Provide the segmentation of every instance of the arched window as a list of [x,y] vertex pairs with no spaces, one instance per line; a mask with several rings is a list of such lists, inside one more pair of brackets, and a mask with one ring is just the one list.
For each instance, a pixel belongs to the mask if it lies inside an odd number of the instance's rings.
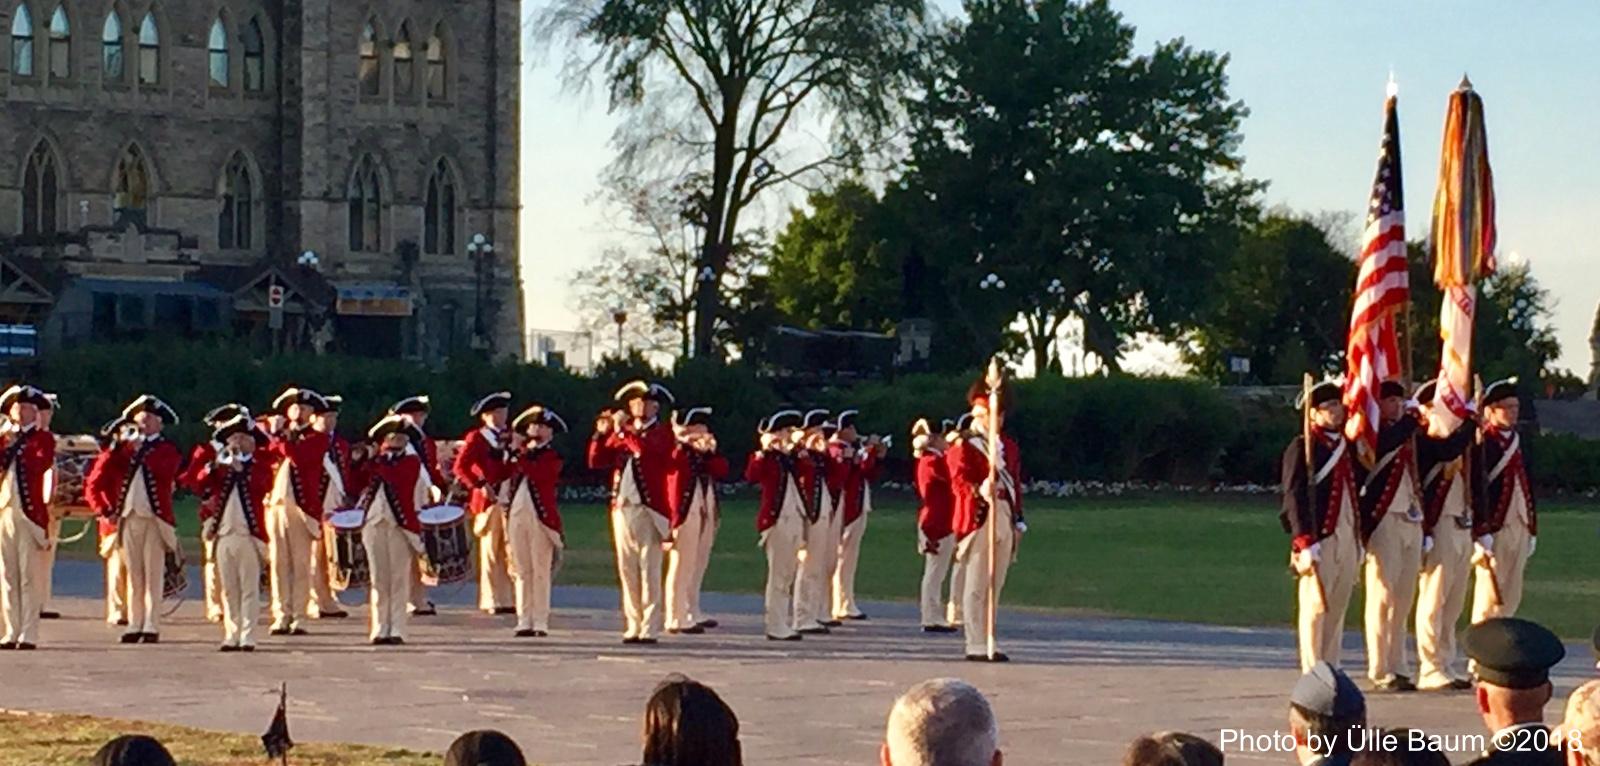
[[59,169],[54,157],[47,144],[41,141],[27,159],[22,193],[23,217],[22,231],[26,235],[54,234],[57,230],[57,205],[59,189]]
[[248,164],[242,155],[234,154],[224,170],[221,193],[221,209],[218,220],[218,246],[223,249],[250,249],[253,243],[253,193],[252,180]]
[[115,177],[115,187],[114,208],[119,211],[142,211],[146,208],[150,189],[148,168],[142,153],[137,146],[130,145],[118,160]]
[[255,92],[263,90],[265,82],[265,70],[264,37],[258,18],[252,18],[247,24],[243,33],[243,43],[244,87],[246,91]]
[[11,25],[12,59],[11,71],[17,76],[34,76],[34,25],[27,5],[23,4],[18,6]]
[[428,181],[425,201],[424,220],[424,252],[431,254],[454,254],[456,250],[456,196],[454,184],[448,166],[441,159],[436,165]]
[[350,181],[347,189],[349,228],[349,246],[351,251],[366,252],[378,252],[381,248],[381,220],[382,204],[378,170],[375,162],[369,156],[362,159]]
[[102,29],[102,68],[104,80],[112,81],[120,81],[124,75],[123,27],[119,14],[114,7],[107,15]]
[[427,96],[431,99],[444,99],[447,95],[447,54],[440,30],[436,28],[427,43],[426,55],[427,59]]
[[393,50],[393,88],[396,96],[409,97],[414,94],[415,66],[409,22],[402,22],[397,33]]
[[50,66],[49,71],[52,78],[68,78],[71,73],[71,59],[70,52],[71,34],[70,23],[63,6],[58,5],[51,17],[49,32],[49,56]]
[[376,31],[373,22],[369,20],[365,25],[362,31],[359,54],[360,58],[359,78],[361,95],[370,97],[380,95],[380,73]]
[[153,85],[159,83],[160,55],[160,36],[153,14],[147,13],[141,22],[138,35],[139,53],[139,83],[146,85]]
[[209,76],[211,87],[227,88],[230,84],[228,44],[226,31],[220,16],[214,22],[210,29],[208,45],[209,55]]

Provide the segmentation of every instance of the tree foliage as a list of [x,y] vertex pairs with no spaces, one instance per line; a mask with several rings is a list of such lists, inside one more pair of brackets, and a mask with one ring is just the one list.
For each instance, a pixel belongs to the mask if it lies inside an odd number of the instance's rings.
[[793,208],[788,224],[775,240],[769,265],[775,305],[789,321],[809,328],[842,328],[879,331],[890,330],[903,315],[901,293],[903,286],[900,249],[906,233],[887,224],[885,212],[875,192],[859,181],[849,180],[825,192],[812,192],[807,201],[809,209]]

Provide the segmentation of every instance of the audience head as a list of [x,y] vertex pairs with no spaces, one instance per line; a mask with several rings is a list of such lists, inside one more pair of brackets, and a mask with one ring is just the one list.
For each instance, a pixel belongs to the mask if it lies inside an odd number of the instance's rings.
[[175,760],[163,745],[154,738],[144,735],[124,735],[111,740],[101,747],[94,757],[92,763],[96,766],[175,766]]
[[898,698],[890,711],[881,758],[882,766],[1002,766],[997,721],[986,698],[971,685],[952,677],[925,681],[913,686]]
[[1122,761],[1123,766],[1223,766],[1224,759],[1223,753],[1209,741],[1191,734],[1179,732],[1162,732],[1156,734],[1141,736],[1131,743]]
[[493,730],[476,730],[461,734],[450,746],[445,755],[445,766],[525,766],[526,762],[523,753],[515,742],[504,733]]
[[644,719],[644,740],[643,761],[646,766],[742,766],[738,719],[730,707],[709,687],[675,673],[659,683],[647,704]]
[[1354,730],[1366,725],[1366,710],[1364,696],[1348,676],[1325,661],[1318,661],[1296,684],[1290,696],[1289,724],[1301,761],[1305,762],[1339,753],[1350,753],[1352,736],[1359,736]]
[[1442,752],[1428,749],[1425,745],[1414,749],[1410,746],[1415,742],[1421,743],[1427,741],[1424,735],[1419,732],[1415,736],[1410,728],[1383,729],[1382,735],[1389,742],[1395,743],[1396,747],[1370,747],[1354,754],[1350,761],[1350,766],[1450,766],[1449,760]]
[[[1569,766],[1600,766],[1600,681],[1589,681],[1575,690],[1568,700],[1563,721],[1552,735],[1552,740],[1566,744],[1566,758]],[[1575,743],[1581,746],[1572,747]]]
[[1495,731],[1517,724],[1542,722],[1544,707],[1553,694],[1548,671],[1564,657],[1565,649],[1560,640],[1546,628],[1530,621],[1514,618],[1493,618],[1471,626],[1462,637],[1465,653],[1476,662],[1477,687],[1476,696],[1481,716],[1488,730]]

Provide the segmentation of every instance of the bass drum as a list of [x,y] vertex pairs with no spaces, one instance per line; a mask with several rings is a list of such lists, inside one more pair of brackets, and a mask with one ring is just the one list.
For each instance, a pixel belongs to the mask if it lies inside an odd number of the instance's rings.
[[344,509],[329,514],[326,522],[330,529],[332,542],[328,549],[328,563],[333,588],[341,592],[351,588],[362,588],[370,586],[370,569],[361,534],[365,516],[360,509]]
[[423,576],[424,583],[430,585],[453,584],[468,581],[472,577],[471,538],[464,509],[454,505],[436,505],[423,508],[418,513],[422,529],[421,538],[424,545]]

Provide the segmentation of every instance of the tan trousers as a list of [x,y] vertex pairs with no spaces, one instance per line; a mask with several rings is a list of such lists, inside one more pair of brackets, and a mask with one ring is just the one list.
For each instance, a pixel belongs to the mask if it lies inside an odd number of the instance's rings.
[[38,581],[45,530],[36,525],[24,515],[20,509],[0,508],[0,634],[0,643],[37,643],[41,591]]
[[[938,540],[938,549],[936,553],[926,553],[928,540],[920,530],[918,534],[919,551],[923,551],[924,562],[924,570],[921,582],[920,599],[921,625],[926,626],[941,626],[947,624],[945,619],[946,613],[943,597],[943,589],[946,576],[950,569],[956,545],[953,535],[948,535]],[[952,590],[952,597],[957,596],[957,591]]]
[[1013,556],[1016,533],[1010,504],[1004,500],[999,500],[995,513],[990,513],[983,526],[958,542],[956,556],[966,569],[963,587],[963,601],[965,649],[967,655],[988,655],[988,644],[991,552],[989,542],[989,525],[996,524],[993,557],[993,576],[992,587],[996,610]]
[[655,522],[649,517],[655,513],[645,506],[616,507],[610,514],[621,590],[625,638],[654,638],[661,630],[663,619],[661,612],[662,578],[662,540]]
[[517,612],[517,630],[549,631],[552,578],[554,562],[561,545],[557,535],[543,524],[533,512],[520,512],[509,515],[506,531],[514,601]]
[[515,603],[509,560],[505,511],[497,506],[472,519],[477,540],[479,580],[479,609],[491,613],[496,609],[513,607]]
[[40,592],[38,601],[41,611],[49,611],[53,592],[53,571],[56,558],[61,527],[61,518],[51,514],[47,531],[48,535],[48,545],[40,553],[40,563],[39,576],[35,578],[39,585]]
[[315,617],[346,612],[346,608],[338,599],[332,587],[332,568],[328,561],[328,554],[332,549],[331,539],[333,535],[331,528],[324,525],[322,537],[313,538],[313,548],[310,555],[309,579],[310,585],[310,596],[307,613]]
[[796,587],[795,614],[795,626],[800,630],[824,627],[823,623],[831,619],[833,573],[838,553],[838,537],[834,533],[833,523],[835,515],[829,500],[825,498],[822,503],[821,514],[816,522],[805,524],[805,555],[801,565]]
[[963,604],[965,588],[965,568],[953,553],[956,541],[953,535],[949,537],[952,548],[952,557],[950,569],[949,600],[947,610],[947,619],[949,624],[953,626],[963,626]]
[[408,594],[411,589],[412,574],[416,569],[416,552],[403,529],[392,525],[376,525],[363,528],[362,537],[368,558],[371,580],[369,591],[370,617],[370,638],[405,638],[408,619]]
[[275,503],[268,506],[266,520],[270,564],[271,606],[274,629],[298,629],[307,617],[311,590],[313,557],[320,550],[302,511],[295,507]]
[[413,563],[410,575],[409,594],[409,612],[416,612],[427,607],[429,603],[428,597],[429,593],[428,587],[422,578],[423,559],[420,555]]
[[110,624],[128,621],[127,601],[128,581],[123,563],[124,562],[119,540],[104,553],[106,580],[106,621]]
[[780,514],[776,524],[762,534],[761,544],[767,554],[768,574],[765,592],[765,633],[774,638],[786,638],[796,634],[794,598],[806,523],[796,509],[786,508]]
[[[1320,544],[1320,561],[1316,565],[1317,577],[1304,576],[1298,577],[1298,641],[1302,672],[1306,672],[1318,661],[1326,661],[1337,667],[1341,657],[1345,618],[1351,595],[1360,570],[1361,558],[1355,524],[1355,510],[1347,499],[1343,500],[1338,529]],[[1317,582],[1319,578],[1327,600],[1326,607],[1322,602]]]
[[1439,522],[1434,529],[1432,550],[1423,557],[1415,622],[1419,660],[1418,686],[1424,690],[1443,687],[1458,679],[1467,680],[1466,676],[1456,670],[1457,655],[1456,626],[1462,614],[1470,580],[1472,545],[1471,529],[1458,526],[1456,518],[1471,518],[1465,503],[1465,478],[1457,475],[1448,491]]
[[1524,571],[1529,555],[1530,538],[1526,522],[1526,502],[1519,487],[1513,497],[1503,528],[1495,533],[1492,546],[1493,584],[1498,586],[1499,601],[1496,600],[1489,568],[1480,564],[1476,569],[1472,617],[1472,623],[1476,624],[1490,618],[1515,616],[1522,596]]
[[159,634],[159,619],[164,596],[165,557],[166,551],[160,527],[164,523],[155,517],[130,515],[122,519],[119,537],[122,545],[123,561],[128,581],[129,632]]
[[699,609],[700,589],[716,531],[716,526],[702,499],[697,498],[682,523],[674,534],[675,542],[667,557],[666,592],[666,627],[670,630],[690,629],[707,618]]
[[1410,521],[1405,517],[1411,495],[1403,491],[1405,506],[1399,497],[1380,521],[1368,542],[1365,561],[1365,637],[1369,678],[1375,683],[1399,675],[1410,676],[1406,654],[1407,622],[1413,608],[1421,559],[1421,521]]
[[840,530],[837,560],[834,573],[832,615],[837,620],[859,617],[863,614],[856,603],[855,590],[855,580],[860,556],[861,542],[867,526],[868,515],[864,512],[854,521]]
[[219,538],[212,543],[223,611],[224,646],[244,647],[255,645],[255,632],[260,613],[261,560],[259,542],[254,536],[231,534]]
[[202,539],[203,559],[202,573],[207,620],[219,622],[224,619],[224,606],[223,602],[221,576],[216,560],[215,541]]

